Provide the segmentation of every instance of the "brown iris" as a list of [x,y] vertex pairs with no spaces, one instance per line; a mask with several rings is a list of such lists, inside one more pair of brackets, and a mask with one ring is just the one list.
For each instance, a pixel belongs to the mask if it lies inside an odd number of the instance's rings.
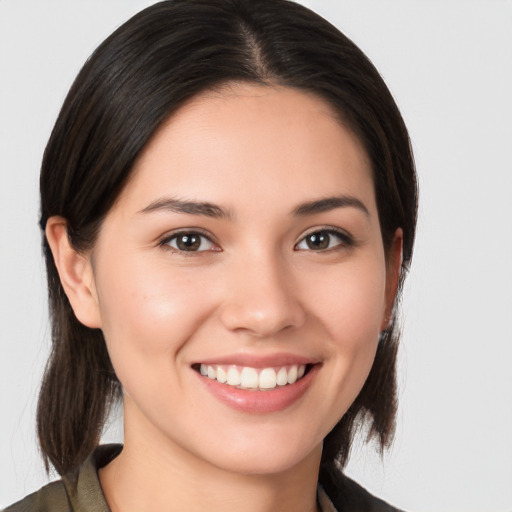
[[201,236],[193,233],[189,234],[185,234],[179,235],[176,239],[176,245],[180,251],[197,251],[201,244]]
[[326,232],[317,232],[319,233],[314,233],[307,236],[305,240],[308,247],[313,250],[323,250],[329,248],[330,238],[330,234]]

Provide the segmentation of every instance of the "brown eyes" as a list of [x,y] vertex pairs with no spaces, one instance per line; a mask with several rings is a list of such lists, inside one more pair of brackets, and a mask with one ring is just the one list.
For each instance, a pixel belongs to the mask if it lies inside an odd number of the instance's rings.
[[186,251],[196,251],[200,250],[202,245],[208,246],[208,243],[204,243],[201,236],[196,234],[184,234],[176,238],[176,245],[179,250]]
[[[329,250],[344,246],[351,246],[353,243],[351,238],[344,232],[332,229],[324,229],[311,232],[304,237],[295,245],[294,249],[301,251],[313,251],[320,252]],[[166,246],[178,252],[185,253],[189,253],[211,251],[221,251],[221,248],[206,235],[196,231],[183,231],[174,234],[164,239],[159,245]]]
[[308,234],[295,246],[296,250],[303,250],[324,251],[343,246],[351,246],[353,243],[351,238],[343,232],[332,229],[327,229],[325,230],[319,230]]
[[200,233],[190,231],[192,232],[183,232],[177,233],[165,239],[161,244],[171,247],[171,248],[181,252],[193,252],[214,251],[218,251],[221,249],[206,236]]

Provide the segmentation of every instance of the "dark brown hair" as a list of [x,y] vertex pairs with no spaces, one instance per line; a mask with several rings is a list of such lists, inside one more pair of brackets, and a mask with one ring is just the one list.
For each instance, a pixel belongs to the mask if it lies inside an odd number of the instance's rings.
[[[195,95],[230,82],[245,82],[292,87],[315,94],[329,103],[343,121],[361,140],[371,160],[384,248],[388,250],[397,227],[403,228],[403,257],[400,287],[410,263],[416,223],[417,191],[414,165],[407,130],[392,96],[374,66],[352,42],[328,22],[303,6],[284,0],[170,0],[153,5],[134,16],[104,41],[87,61],[69,91],[46,148],[41,169],[41,229],[51,215],[59,215],[67,218],[69,239],[78,252],[92,247],[103,220],[130,176],[135,159],[164,120]],[[101,330],[84,327],[76,318],[61,285],[50,249],[43,235],[48,280],[53,343],[40,394],[37,419],[39,442],[48,469],[50,463],[62,474],[77,468],[97,445],[110,407],[120,397],[121,388],[110,361]],[[353,435],[359,426],[367,423],[370,437],[375,437],[383,449],[391,440],[396,410],[396,379],[395,370],[398,336],[394,319],[382,334],[373,366],[360,395],[325,440],[321,471],[326,478],[334,478],[347,460]]]

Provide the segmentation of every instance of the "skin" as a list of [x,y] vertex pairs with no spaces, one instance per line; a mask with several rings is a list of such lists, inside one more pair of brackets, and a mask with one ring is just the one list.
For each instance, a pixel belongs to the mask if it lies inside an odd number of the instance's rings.
[[[155,134],[137,161],[131,178],[105,220],[92,252],[78,255],[68,244],[65,219],[52,217],[46,231],[66,291],[79,321],[102,329],[113,364],[124,389],[125,441],[123,452],[100,472],[101,483],[112,511],[177,510],[316,511],[316,486],[323,439],[346,411],[362,388],[373,361],[380,331],[386,327],[396,291],[401,251],[401,233],[398,229],[389,255],[384,255],[370,163],[358,139],[340,123],[329,106],[319,98],[290,88],[238,84],[198,96],[174,114]],[[305,393],[290,406],[272,413],[252,413],[231,408],[209,392],[192,364],[234,354],[271,356],[285,353],[314,360],[317,371]],[[215,217],[147,207],[165,198],[217,204],[227,215]],[[350,197],[360,202],[297,215],[298,206],[334,196]],[[203,234],[199,252],[178,251],[175,240],[168,240],[179,229]],[[328,237],[328,249],[309,248],[306,236],[313,231]],[[326,233],[326,229],[340,230],[340,235]]]

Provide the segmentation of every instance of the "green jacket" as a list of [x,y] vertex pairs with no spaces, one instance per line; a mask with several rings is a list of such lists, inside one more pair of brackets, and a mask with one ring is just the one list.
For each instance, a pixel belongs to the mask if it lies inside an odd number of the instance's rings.
[[[94,452],[84,463],[76,474],[68,475],[57,481],[51,483],[4,510],[4,512],[111,512],[103,494],[98,477],[98,470],[116,457],[122,449],[122,445],[101,445]],[[341,480],[336,482],[322,482],[323,487],[319,485],[318,500],[323,512],[401,512],[371,495],[353,481],[343,476]]]

